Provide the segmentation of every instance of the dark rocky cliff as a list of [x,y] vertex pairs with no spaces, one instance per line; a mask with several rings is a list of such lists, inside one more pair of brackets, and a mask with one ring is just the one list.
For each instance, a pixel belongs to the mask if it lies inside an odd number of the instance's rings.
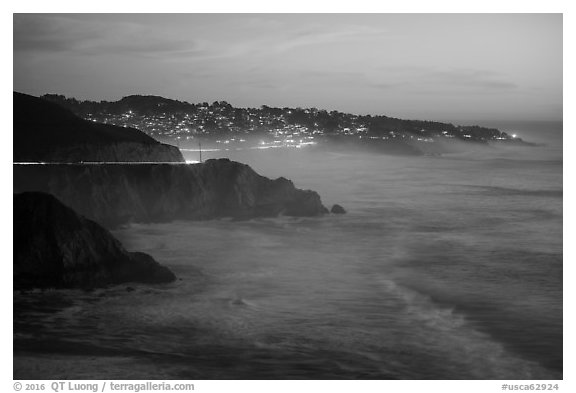
[[92,221],[80,216],[52,196],[44,193],[23,193],[14,195],[14,256],[13,260],[14,278],[14,288],[48,287],[63,288],[88,288],[128,282],[161,283],[175,281],[175,276],[171,271],[155,262],[149,255],[137,252],[127,252],[117,240],[104,228]]
[[47,150],[42,147],[32,153],[29,149],[25,154],[19,155],[17,160],[15,153],[15,162],[35,162],[58,163],[104,162],[183,162],[183,158],[179,150],[175,147],[164,144],[150,144],[135,142],[116,142],[102,145],[88,144],[63,144],[55,148]]
[[313,191],[296,189],[291,181],[284,178],[272,180],[259,175],[247,165],[224,159],[207,161],[202,164],[143,164],[125,165],[111,164],[89,165],[72,164],[64,165],[14,165],[14,192],[37,191],[50,193],[81,214],[107,227],[114,227],[127,222],[158,222],[179,219],[206,219],[222,217],[245,218],[282,215],[293,216],[312,216],[321,215],[328,212],[321,202],[319,195]]
[[36,97],[14,92],[13,96],[14,112],[13,130],[14,140],[14,162],[85,162],[102,161],[111,162],[115,161],[124,162],[184,162],[183,156],[177,147],[163,144],[136,129],[96,123],[82,119],[56,104]]

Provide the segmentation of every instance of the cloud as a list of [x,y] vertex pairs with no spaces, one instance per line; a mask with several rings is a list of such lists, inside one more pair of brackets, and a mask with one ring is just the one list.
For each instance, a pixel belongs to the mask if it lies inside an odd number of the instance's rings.
[[14,14],[14,53],[20,53],[25,52],[34,54],[67,52],[78,55],[118,55],[151,57],[172,56],[199,56],[209,53],[201,42],[188,38],[179,37],[169,33],[160,34],[152,28],[142,24],[126,22],[113,23],[105,18],[78,19],[73,16],[46,15]]
[[519,86],[515,83],[504,79],[504,75],[492,71],[482,70],[456,69],[458,70],[449,70],[433,71],[424,75],[424,80],[427,80],[433,83],[439,83],[449,87],[476,87],[486,89],[491,89],[506,90],[515,89]]
[[315,79],[331,79],[336,78],[344,80],[348,80],[352,79],[357,80],[366,78],[364,72],[346,71],[322,70],[306,70],[298,72],[300,77]]
[[438,91],[450,89],[455,89],[475,91],[482,90],[486,91],[493,90],[505,90],[512,91],[520,88],[516,83],[508,79],[505,74],[489,70],[481,70],[464,68],[452,69],[445,69],[429,66],[410,66],[394,65],[378,67],[376,71],[380,74],[381,82],[375,83],[375,87],[385,88],[384,89],[401,86],[415,86],[422,90],[427,88]]
[[289,52],[304,47],[314,46],[321,47],[333,44],[341,44],[358,42],[364,44],[374,38],[384,39],[388,31],[383,28],[376,28],[359,25],[335,26],[330,27],[295,28],[288,24],[273,20],[269,20],[276,28],[270,30],[270,34],[261,34],[253,35],[247,34],[254,28],[253,24],[248,25],[244,23],[236,28],[242,28],[246,38],[242,40],[233,38],[228,42],[221,40],[211,42],[212,51],[204,57],[213,60],[220,59],[272,58],[277,59]]
[[[134,18],[103,14],[78,15],[72,14],[14,14],[14,54],[62,54],[104,56],[109,55],[163,58],[178,61],[182,59],[214,61],[231,59],[244,62],[248,59],[278,58],[288,52],[303,47],[366,41],[376,37],[383,38],[386,32],[384,28],[359,25],[334,26],[318,25],[310,27],[295,26],[282,18],[251,16],[211,16],[196,23],[193,17],[189,21],[178,19],[177,23],[171,25],[161,18],[156,20],[141,16]],[[240,31],[240,35],[229,35],[228,31]],[[263,29],[269,30],[270,34],[261,34]]]
[[397,82],[382,82],[374,83],[373,82],[372,87],[379,89],[386,90],[397,88],[402,86],[406,86],[410,85],[410,83],[406,81],[399,81]]
[[377,38],[381,39],[386,37],[388,30],[383,28],[379,28],[357,25],[349,25],[344,27],[339,27],[336,29],[308,29],[296,31],[282,42],[276,46],[276,51],[283,52],[302,46],[336,44],[358,41],[365,42],[370,39]]
[[14,14],[13,20],[14,52],[21,52],[25,51],[36,52],[60,52],[74,50],[77,46],[79,42],[94,39],[98,37],[97,32],[87,29],[79,28],[80,26],[73,24],[62,23],[58,17],[50,17],[38,15],[20,14]]

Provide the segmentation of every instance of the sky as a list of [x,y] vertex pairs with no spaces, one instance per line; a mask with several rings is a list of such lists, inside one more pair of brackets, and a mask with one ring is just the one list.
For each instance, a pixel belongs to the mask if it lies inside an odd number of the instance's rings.
[[257,107],[264,105],[283,107],[311,107],[361,114],[385,115],[402,118],[448,121],[481,120],[562,120],[562,14],[13,14],[13,90],[35,95],[52,93],[90,100],[116,100],[131,94],[152,94],[194,103],[226,100],[236,107]]

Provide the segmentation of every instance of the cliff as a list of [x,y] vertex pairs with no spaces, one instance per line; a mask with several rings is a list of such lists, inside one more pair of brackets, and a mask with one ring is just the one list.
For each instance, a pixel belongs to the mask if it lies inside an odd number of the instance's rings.
[[185,162],[178,148],[160,143],[137,129],[97,123],[79,118],[71,112],[54,103],[32,96],[14,92],[13,97],[14,115],[13,128],[14,142],[14,162],[88,162],[92,161],[147,162]]
[[124,165],[106,164],[84,165],[79,164],[49,165],[14,165],[14,192],[35,191],[50,193],[81,214],[107,227],[113,227],[129,222],[159,222],[180,219],[198,220],[223,217],[244,218],[284,215],[291,216],[312,216],[321,215],[328,212],[321,202],[319,195],[313,191],[296,189],[291,181],[284,178],[272,180],[259,175],[247,165],[225,159],[209,160],[202,164],[142,164]]
[[14,162],[21,162],[71,163],[92,162],[182,162],[183,158],[179,150],[175,147],[164,144],[151,144],[135,142],[117,142],[103,145],[87,144],[75,144],[61,145],[48,151],[41,148],[35,151],[28,150],[25,154],[18,155],[18,160],[15,153]]
[[128,282],[161,283],[175,281],[175,276],[171,271],[155,262],[149,255],[137,252],[133,253],[127,252],[117,240],[104,228],[92,221],[80,216],[52,196],[44,193],[23,193],[14,195],[14,256],[13,260],[14,288],[47,287],[64,288],[88,288]]

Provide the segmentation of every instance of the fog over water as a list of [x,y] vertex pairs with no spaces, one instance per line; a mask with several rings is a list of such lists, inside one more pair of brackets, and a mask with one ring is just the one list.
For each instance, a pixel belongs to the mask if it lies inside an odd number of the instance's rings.
[[[271,378],[518,379],[562,379],[562,124],[509,124],[501,127],[530,141],[546,142],[547,146],[528,147],[512,146],[484,147],[440,157],[406,157],[372,154],[319,152],[311,149],[206,152],[203,158],[224,157],[246,163],[264,176],[290,178],[297,187],[318,191],[327,207],[336,202],[347,208],[347,215],[297,219],[285,217],[244,221],[221,220],[144,225],[139,223],[113,232],[127,248],[146,252],[173,270],[181,280],[161,288],[138,285],[128,294],[122,286],[79,296],[70,290],[74,305],[44,318],[48,330],[61,344],[86,348],[85,353],[129,358],[125,366],[118,365],[126,379],[147,377],[151,361],[158,367],[158,378],[222,378],[245,379]],[[76,369],[84,364],[84,377],[98,373],[93,361],[76,360]],[[196,159],[194,152],[186,152],[187,159]]]

